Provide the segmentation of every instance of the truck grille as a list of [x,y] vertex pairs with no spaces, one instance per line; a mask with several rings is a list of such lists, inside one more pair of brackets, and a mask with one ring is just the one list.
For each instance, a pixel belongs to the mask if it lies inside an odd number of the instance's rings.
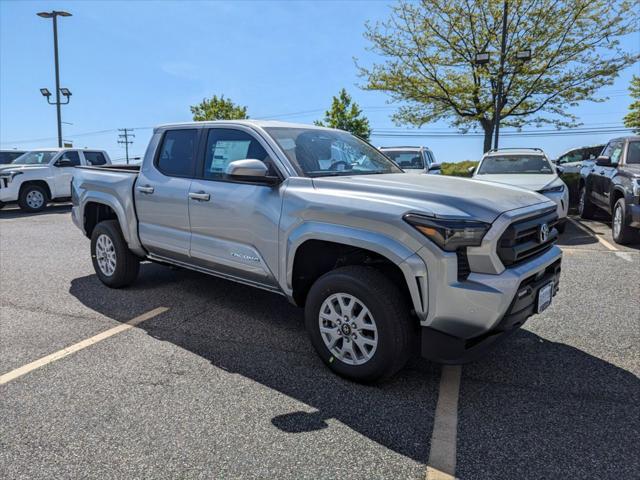
[[470,273],[470,268],[467,255],[466,249],[459,249],[456,251],[457,259],[457,273],[458,281],[465,281],[469,277]]
[[[556,241],[558,236],[558,231],[554,228],[558,221],[556,210],[553,208],[540,214],[517,221],[511,224],[502,235],[498,244],[497,253],[500,259],[505,267],[511,267],[532,259],[544,253],[551,248]],[[545,223],[548,229],[548,235],[544,235],[544,227]]]

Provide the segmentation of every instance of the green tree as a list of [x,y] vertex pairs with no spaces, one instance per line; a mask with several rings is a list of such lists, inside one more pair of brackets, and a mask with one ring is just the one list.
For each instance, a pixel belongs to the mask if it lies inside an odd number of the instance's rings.
[[225,99],[224,94],[218,98],[215,94],[211,99],[205,99],[200,103],[190,107],[194,121],[221,120],[245,119],[249,118],[247,114],[247,107],[237,105],[230,99]]
[[[366,81],[364,88],[390,93],[392,100],[403,103],[393,117],[395,123],[418,126],[445,118],[462,131],[481,129],[484,133],[484,152],[491,148],[491,140],[496,126],[520,127],[530,124],[552,124],[559,128],[579,125],[577,118],[567,110],[582,101],[605,101],[597,95],[598,88],[611,84],[620,71],[638,60],[640,56],[626,52],[620,47],[619,38],[638,29],[638,0],[514,0],[423,0],[419,2],[400,1],[392,9],[389,20],[366,25],[365,37],[370,41],[370,50],[382,56],[381,61],[370,66],[359,66],[360,73]],[[480,65],[475,54],[489,52],[489,62]],[[518,55],[528,50],[532,54],[528,61],[519,60]],[[506,33],[503,41],[503,14],[507,6]]]
[[630,95],[634,100],[629,107],[629,113],[624,118],[624,126],[631,129],[636,133],[640,134],[640,76],[633,75],[629,89]]
[[345,130],[365,140],[369,140],[371,132],[368,119],[363,115],[362,111],[356,103],[352,101],[351,97],[343,87],[338,95],[333,97],[331,108],[325,112],[325,119],[315,122],[316,125]]

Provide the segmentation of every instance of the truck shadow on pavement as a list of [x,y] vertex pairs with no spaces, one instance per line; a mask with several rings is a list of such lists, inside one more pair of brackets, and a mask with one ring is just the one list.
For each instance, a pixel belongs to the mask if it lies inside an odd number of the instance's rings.
[[42,211],[38,212],[26,212],[16,207],[5,206],[4,208],[0,209],[0,219],[9,218],[13,218],[32,217],[53,214],[70,214],[72,206],[71,203],[65,203],[61,204],[56,204],[50,205]]
[[[282,432],[293,435],[330,429],[333,422],[338,421],[384,447],[423,464],[427,463],[440,376],[440,366],[417,359],[392,380],[373,386],[365,386],[346,381],[331,373],[317,357],[304,331],[302,310],[292,306],[282,297],[192,272],[171,269],[144,263],[137,283],[129,289],[112,290],[102,285],[95,275],[74,279],[69,292],[90,309],[122,322],[159,306],[169,307],[168,312],[137,327],[158,340],[169,342],[204,358],[219,369],[241,375],[305,404],[309,409],[296,408],[284,414],[280,411],[269,419],[255,418],[256,422],[267,422]],[[621,464],[634,462],[634,456],[625,452],[624,441],[632,444],[640,423],[632,411],[640,400],[640,383],[637,377],[624,370],[567,345],[548,342],[527,331],[519,331],[486,359],[463,368],[458,441],[459,478],[484,478],[488,467],[500,472],[498,478],[547,478],[542,469],[528,469],[544,462],[561,464],[565,472],[588,468],[594,478],[611,460]],[[593,405],[606,406],[605,413]]]

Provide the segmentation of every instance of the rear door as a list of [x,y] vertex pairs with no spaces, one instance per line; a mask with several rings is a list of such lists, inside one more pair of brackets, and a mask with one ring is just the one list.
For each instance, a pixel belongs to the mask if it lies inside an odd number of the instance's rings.
[[159,256],[182,261],[189,261],[190,231],[188,194],[192,179],[195,173],[197,152],[200,130],[196,128],[185,128],[183,129],[172,129],[157,133],[159,137],[151,140],[159,143],[153,161],[145,161],[135,185],[134,191],[135,203],[139,225],[139,235],[142,245],[151,253]]
[[260,160],[268,164],[271,176],[280,176],[272,158],[273,152],[249,128],[233,127],[209,128],[205,132],[203,161],[199,171],[199,178],[191,182],[189,206],[189,213],[191,225],[191,260],[194,264],[217,272],[265,286],[276,286],[278,250],[278,227],[282,205],[280,184],[272,185],[230,179],[225,174],[226,167],[232,161],[250,158]]
[[[82,165],[79,152],[74,150],[70,150],[64,152],[56,161],[54,164],[55,186],[55,191],[53,194],[54,198],[59,198],[70,197],[71,193],[71,181],[73,177],[74,167]],[[62,160],[67,160],[72,163],[68,166],[61,166],[59,162]]]

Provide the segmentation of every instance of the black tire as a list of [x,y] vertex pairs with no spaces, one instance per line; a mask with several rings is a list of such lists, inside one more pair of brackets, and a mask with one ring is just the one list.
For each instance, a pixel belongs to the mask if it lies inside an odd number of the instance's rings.
[[[36,184],[31,185],[27,185],[21,188],[18,200],[18,204],[21,210],[31,213],[39,212],[45,209],[49,200],[46,189]],[[34,195],[41,196],[42,202],[38,207],[34,206],[32,201],[30,201],[30,195]]]
[[[101,281],[106,285],[112,288],[119,288],[127,286],[133,283],[136,279],[139,271],[140,259],[129,250],[126,242],[123,237],[117,220],[108,220],[100,222],[94,229],[91,238],[91,253],[94,270]],[[106,235],[111,241],[115,255],[115,268],[112,274],[109,275],[101,269],[96,253],[96,245],[101,235]]]
[[586,219],[592,219],[594,215],[595,207],[590,200],[587,191],[586,186],[580,186],[579,196],[579,200],[578,211],[581,218]]
[[[615,242],[624,245],[637,241],[640,236],[639,231],[627,225],[626,206],[624,198],[619,198],[615,204],[612,213],[612,235]],[[614,224],[616,220],[616,214],[619,212],[621,216],[622,222],[621,228],[617,232]]]
[[[374,268],[361,266],[345,266],[329,272],[318,279],[311,288],[308,294],[305,306],[305,324],[312,343],[320,357],[330,369],[339,375],[358,382],[367,383],[391,377],[403,367],[412,354],[417,333],[417,324],[412,325],[407,298],[389,278]],[[325,344],[320,331],[319,319],[320,311],[324,301],[337,292],[352,295],[366,306],[374,320],[377,328],[378,342],[372,357],[361,365],[352,365],[336,357]]]

